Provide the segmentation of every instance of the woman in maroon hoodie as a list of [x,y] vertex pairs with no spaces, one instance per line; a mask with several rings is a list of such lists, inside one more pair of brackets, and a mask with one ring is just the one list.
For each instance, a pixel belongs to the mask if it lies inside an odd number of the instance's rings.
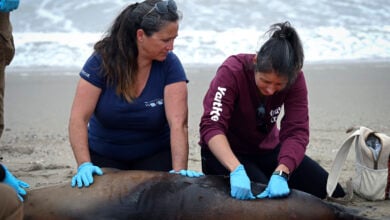
[[[204,98],[204,111],[200,124],[202,167],[204,174],[223,175],[230,174],[231,196],[237,199],[272,198],[287,196],[290,191],[289,187],[310,193],[320,198],[326,198],[326,183],[328,174],[319,164],[304,154],[309,141],[308,95],[306,83],[302,69],[304,58],[303,48],[297,32],[286,22],[272,25],[269,31],[270,37],[263,45],[257,54],[241,54],[230,56],[218,69]],[[250,181],[260,182],[268,185],[265,191],[256,196],[251,193]],[[337,197],[344,196],[343,190],[339,184],[333,196]],[[281,116],[280,129],[276,126],[279,115]]]

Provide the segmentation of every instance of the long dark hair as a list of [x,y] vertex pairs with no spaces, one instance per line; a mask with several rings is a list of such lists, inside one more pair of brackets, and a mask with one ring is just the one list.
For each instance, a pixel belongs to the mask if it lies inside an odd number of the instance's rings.
[[138,29],[142,29],[148,37],[159,31],[166,23],[178,21],[181,17],[176,10],[170,10],[166,13],[160,13],[154,8],[156,3],[162,0],[145,0],[144,2],[132,4],[128,6],[117,16],[112,25],[106,33],[102,40],[98,41],[94,46],[94,50],[102,56],[102,73],[107,80],[107,85],[116,85],[116,93],[123,96],[129,103],[136,98],[134,86],[137,72],[138,72],[138,62],[137,64],[138,50],[136,40],[136,33]]
[[256,72],[262,72],[266,73],[275,72],[281,76],[286,76],[288,79],[288,85],[291,85],[295,80],[300,70],[302,69],[304,61],[304,54],[302,44],[300,38],[295,30],[288,21],[283,23],[279,23],[273,24],[267,32],[270,37],[261,47],[257,54],[257,59],[255,67]]

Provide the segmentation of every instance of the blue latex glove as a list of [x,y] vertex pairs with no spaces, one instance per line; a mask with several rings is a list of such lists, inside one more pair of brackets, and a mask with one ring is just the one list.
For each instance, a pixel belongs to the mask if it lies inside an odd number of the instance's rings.
[[205,175],[201,172],[198,172],[190,170],[181,170],[177,172],[178,171],[172,170],[170,171],[169,172],[169,173],[174,174],[179,174],[183,176],[192,177],[198,177],[203,176]]
[[75,187],[77,183],[78,188],[82,188],[83,186],[87,187],[93,183],[93,174],[102,175],[103,175],[103,171],[97,166],[95,166],[90,162],[85,162],[79,166],[77,174],[72,178],[71,185],[73,187]]
[[248,176],[247,175],[243,165],[240,164],[234,171],[230,173],[231,197],[242,200],[253,199],[255,199],[251,191],[251,183]]
[[26,191],[22,188],[28,188],[30,187],[29,184],[18,179],[11,174],[6,167],[7,166],[1,165],[4,167],[5,173],[5,178],[3,182],[4,183],[12,187],[16,192],[20,200],[23,202],[24,200],[22,196],[24,196],[26,195]]
[[0,0],[0,11],[3,12],[9,12],[18,8],[19,4],[19,0]]
[[283,177],[279,175],[272,175],[269,182],[267,187],[261,194],[257,195],[257,198],[274,198],[283,197],[287,196],[290,192],[286,178]]

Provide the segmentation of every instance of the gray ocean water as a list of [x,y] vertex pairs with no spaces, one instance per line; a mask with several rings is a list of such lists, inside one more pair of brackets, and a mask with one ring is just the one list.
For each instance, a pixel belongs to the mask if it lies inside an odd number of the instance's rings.
[[[176,0],[179,9],[183,15],[179,32],[179,36],[175,42],[174,52],[178,55],[184,64],[218,64],[231,54],[246,52],[256,52],[264,39],[263,35],[270,25],[278,22],[289,21],[297,30],[300,35],[304,45],[306,61],[311,62],[378,60],[390,61],[390,5],[388,0],[377,0],[373,1],[353,0],[338,1],[328,0],[298,0],[294,1],[274,0],[269,1],[263,0]],[[13,12],[11,18],[13,23],[16,48],[16,55],[11,66],[16,67],[81,67],[92,51],[93,44],[101,37],[118,13],[126,6],[137,1],[111,0],[21,0],[19,9]]]

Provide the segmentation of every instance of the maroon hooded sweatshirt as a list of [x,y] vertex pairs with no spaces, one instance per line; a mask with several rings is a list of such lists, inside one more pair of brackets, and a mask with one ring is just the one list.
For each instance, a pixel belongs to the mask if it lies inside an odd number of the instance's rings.
[[[216,75],[212,81],[203,101],[204,111],[200,124],[200,141],[199,143],[202,148],[208,148],[207,144],[212,137],[219,134],[225,134],[234,153],[255,155],[264,153],[275,148],[280,142],[281,146],[278,158],[278,162],[287,166],[291,172],[299,165],[303,158],[309,141],[309,125],[307,88],[303,72],[299,73],[295,81],[284,89],[266,98],[265,105],[265,116],[262,123],[266,123],[268,132],[264,133],[258,129],[259,119],[256,112],[261,101],[258,89],[255,83],[255,73],[253,61],[255,54],[239,54],[229,57],[218,69]],[[277,127],[278,116],[281,116],[280,129]]]

